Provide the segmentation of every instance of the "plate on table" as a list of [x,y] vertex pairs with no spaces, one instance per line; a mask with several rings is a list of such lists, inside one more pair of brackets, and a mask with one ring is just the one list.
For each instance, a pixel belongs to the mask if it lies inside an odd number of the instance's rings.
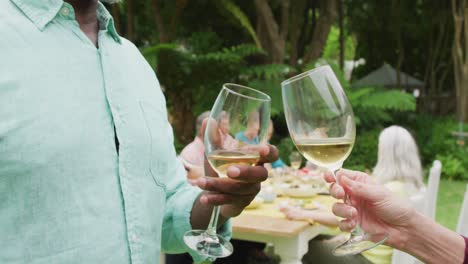
[[296,198],[310,198],[316,195],[319,191],[319,189],[311,187],[312,186],[294,186],[294,185],[290,187],[283,190],[284,194],[291,197]]

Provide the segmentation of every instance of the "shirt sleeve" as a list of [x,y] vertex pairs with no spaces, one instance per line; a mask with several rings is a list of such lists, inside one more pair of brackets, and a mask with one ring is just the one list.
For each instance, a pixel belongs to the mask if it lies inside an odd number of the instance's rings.
[[[188,184],[186,178],[186,172],[181,163],[177,158],[174,158],[174,176],[168,184],[166,184],[166,208],[163,221],[162,236],[162,250],[167,253],[178,253],[187,252],[191,254],[195,262],[203,261],[205,258],[190,250],[185,244],[183,240],[183,237],[186,232],[192,229],[190,221],[191,210],[192,210],[194,203],[200,194],[201,190]],[[226,239],[230,239],[231,235],[231,222],[229,220],[219,228],[218,233]]]

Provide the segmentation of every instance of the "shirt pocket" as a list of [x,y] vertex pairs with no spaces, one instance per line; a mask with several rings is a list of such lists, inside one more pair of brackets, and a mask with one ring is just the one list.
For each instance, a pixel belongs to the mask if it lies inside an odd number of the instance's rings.
[[149,171],[153,178],[157,186],[161,187],[166,193],[166,184],[169,171],[169,167],[175,155],[173,148],[173,139],[172,130],[168,122],[166,110],[146,101],[140,101],[139,103],[146,125],[150,141],[149,148],[150,148],[149,165]]

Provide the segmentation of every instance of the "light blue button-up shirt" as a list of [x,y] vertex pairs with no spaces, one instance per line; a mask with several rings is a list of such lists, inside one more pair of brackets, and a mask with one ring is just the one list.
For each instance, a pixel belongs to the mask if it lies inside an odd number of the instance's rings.
[[[184,233],[190,229],[190,214],[192,206],[200,191],[186,183],[185,172],[174,151],[172,130],[168,122],[164,99],[155,74],[133,44],[117,35],[112,18],[100,3],[97,12],[100,25],[98,50],[83,33],[75,19],[72,6],[60,0],[0,0],[0,263],[158,263],[161,248],[168,252],[182,252],[187,250],[182,239]],[[121,145],[117,153],[114,130]]]

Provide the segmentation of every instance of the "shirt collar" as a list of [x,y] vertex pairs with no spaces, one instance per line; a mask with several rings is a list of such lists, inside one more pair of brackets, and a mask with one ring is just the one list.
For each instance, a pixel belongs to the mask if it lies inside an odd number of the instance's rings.
[[[38,28],[39,30],[43,31],[47,24],[51,22],[58,14],[62,8],[68,8],[70,11],[67,16],[74,16],[73,8],[67,3],[62,0],[11,0]],[[120,37],[117,33],[115,26],[114,21],[111,15],[101,2],[98,2],[97,13],[99,24],[100,29],[106,29],[112,37],[116,42],[121,43]]]
[[113,39],[120,44],[121,43],[121,39],[116,30],[114,20],[112,16],[102,3],[99,0],[97,8],[97,15],[100,29],[106,29]]

